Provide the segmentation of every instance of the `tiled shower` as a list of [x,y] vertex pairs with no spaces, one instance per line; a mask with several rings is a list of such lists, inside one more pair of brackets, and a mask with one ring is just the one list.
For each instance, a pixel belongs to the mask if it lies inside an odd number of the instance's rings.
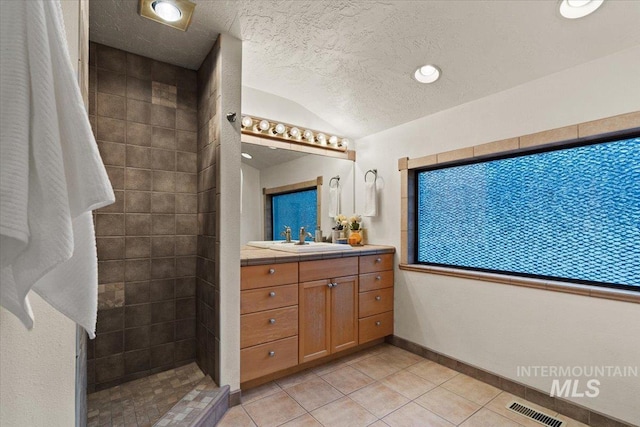
[[[90,44],[89,114],[100,151],[116,195],[116,203],[95,212],[95,220],[99,267],[99,295],[96,339],[88,341],[88,392],[97,391],[195,361],[200,346],[200,368],[213,376],[216,364],[214,327],[217,315],[214,302],[215,200],[215,151],[212,137],[198,138],[198,123],[206,124],[206,135],[214,134],[215,122],[210,108],[205,108],[206,121],[198,113],[198,73],[193,71],[95,43]],[[207,73],[201,71],[200,81],[211,80],[205,87],[207,104],[212,97],[210,88],[216,83],[211,59]],[[200,345],[196,339],[196,287],[201,288],[200,330]]]

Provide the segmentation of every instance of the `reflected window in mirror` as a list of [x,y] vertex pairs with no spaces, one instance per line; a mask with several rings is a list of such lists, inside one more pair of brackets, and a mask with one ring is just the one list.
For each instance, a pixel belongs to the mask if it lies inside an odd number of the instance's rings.
[[317,179],[275,188],[263,189],[265,200],[265,239],[270,240],[281,240],[285,238],[281,233],[290,226],[292,239],[298,239],[300,228],[304,227],[307,232],[313,233],[319,223],[319,215],[321,203],[322,177],[317,177]]
[[272,196],[272,228],[275,232],[274,240],[278,239],[280,232],[286,227],[290,227],[292,231],[292,236],[296,236],[302,226],[307,230],[313,232],[317,223],[317,191],[314,187],[313,189],[305,190],[282,194]]

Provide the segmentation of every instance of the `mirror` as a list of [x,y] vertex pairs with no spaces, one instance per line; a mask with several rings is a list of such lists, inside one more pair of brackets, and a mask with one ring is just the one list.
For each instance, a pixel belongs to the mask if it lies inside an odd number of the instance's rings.
[[[262,190],[293,185],[323,177],[320,196],[320,210],[318,216],[323,236],[328,237],[334,224],[333,218],[329,217],[330,180],[339,175],[340,203],[339,213],[350,215],[354,210],[354,179],[355,163],[349,160],[283,149],[275,149],[265,146],[242,142],[242,152],[251,155],[251,160],[243,156],[241,165],[242,177],[241,244],[251,241],[271,240],[271,236],[265,236],[265,218],[270,218],[270,213],[265,212],[265,198]],[[292,239],[298,239],[298,230],[292,230]],[[280,239],[279,234],[280,230],[275,230],[275,239]],[[334,179],[330,186],[337,185]],[[308,231],[314,234],[314,229]]]

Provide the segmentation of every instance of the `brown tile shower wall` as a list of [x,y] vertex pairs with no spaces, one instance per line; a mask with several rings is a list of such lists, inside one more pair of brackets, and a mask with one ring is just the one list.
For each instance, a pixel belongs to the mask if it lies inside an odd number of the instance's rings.
[[101,154],[116,194],[116,203],[95,213],[95,220],[99,266],[99,291],[97,337],[88,343],[88,375],[89,391],[102,389],[194,361],[196,357],[196,260],[198,240],[197,150],[198,146],[197,79],[196,72],[91,42],[90,57],[89,113]]
[[219,71],[218,62],[219,38],[198,71],[198,243],[197,274],[197,363],[204,372],[212,376],[216,383],[220,385],[219,358],[220,341],[219,324],[219,288],[216,258],[217,236],[216,221],[216,198],[217,169],[216,160],[219,149]]

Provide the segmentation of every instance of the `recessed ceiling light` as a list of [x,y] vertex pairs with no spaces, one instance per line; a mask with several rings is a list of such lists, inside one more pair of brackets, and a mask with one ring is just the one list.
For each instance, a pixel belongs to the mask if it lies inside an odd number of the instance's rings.
[[605,0],[562,0],[560,4],[560,14],[564,17],[568,19],[575,19],[584,17],[592,13],[600,7]]
[[414,78],[419,82],[424,83],[432,83],[439,79],[441,73],[438,67],[429,64],[420,67],[416,70],[414,74]]
[[252,155],[248,154],[250,153],[243,152],[242,151],[241,156],[247,159],[252,159]]
[[191,20],[193,13],[196,4],[188,0],[139,0],[139,12],[141,16],[186,32]]
[[168,22],[174,22],[178,21],[182,17],[182,13],[179,8],[170,2],[166,1],[157,0],[152,3],[152,8],[155,13],[161,18]]

